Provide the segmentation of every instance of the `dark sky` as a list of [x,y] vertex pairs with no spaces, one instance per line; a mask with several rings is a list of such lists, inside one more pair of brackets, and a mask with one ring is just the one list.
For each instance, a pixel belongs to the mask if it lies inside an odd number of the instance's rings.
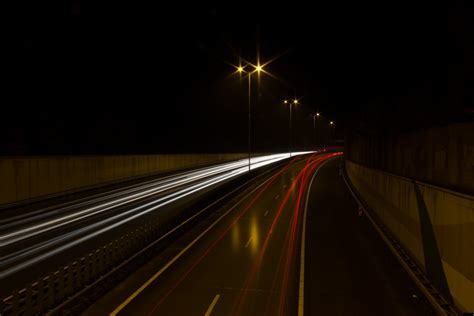
[[252,87],[253,144],[256,151],[284,151],[288,145],[288,110],[281,102],[284,98],[296,96],[301,99],[301,106],[295,110],[295,144],[301,148],[314,144],[310,113],[318,110],[324,115],[320,126],[327,126],[328,120],[336,120],[338,137],[351,130],[378,132],[385,129],[400,131],[473,119],[474,20],[472,4],[462,3],[442,8],[426,6],[400,5],[322,4],[295,5],[288,2],[257,7],[189,6],[183,3],[138,5],[124,3],[101,7],[91,7],[77,1],[67,1],[61,6],[39,4],[21,9],[20,28],[12,33],[11,75],[7,86],[8,100],[2,121],[1,155],[39,154],[77,154],[183,152],[226,152],[246,150],[247,120],[246,83],[239,80],[230,63],[237,64],[239,55],[255,63],[258,46],[262,63],[279,55],[266,69],[276,77],[262,76],[259,87],[254,80]]

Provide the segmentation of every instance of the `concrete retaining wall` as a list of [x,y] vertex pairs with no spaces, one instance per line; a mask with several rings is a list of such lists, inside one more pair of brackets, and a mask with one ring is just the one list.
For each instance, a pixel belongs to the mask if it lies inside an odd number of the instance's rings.
[[349,160],[368,167],[386,171],[409,178],[469,194],[474,194],[474,122],[468,123],[458,123],[443,127],[436,127],[395,135],[385,135],[378,133],[371,135],[360,135],[356,133],[348,133],[346,143],[346,149],[345,153]]
[[[452,296],[454,303],[464,311],[474,311],[474,196],[459,193],[442,188],[412,180],[360,165],[350,161],[346,161],[347,172],[352,183],[371,208],[425,270],[439,290],[443,292],[443,277],[448,292],[446,296]],[[436,268],[436,261],[439,261],[439,269]]]
[[0,158],[0,208],[28,201],[35,200],[60,194],[117,182],[132,178],[150,175],[162,172],[175,170],[212,163],[228,161],[247,157],[247,154],[186,154],[119,156],[69,156],[47,157],[22,157]]

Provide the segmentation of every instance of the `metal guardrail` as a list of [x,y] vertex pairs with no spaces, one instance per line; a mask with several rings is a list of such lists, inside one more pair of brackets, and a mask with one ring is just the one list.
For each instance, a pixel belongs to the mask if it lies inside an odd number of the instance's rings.
[[462,314],[453,305],[448,302],[429,280],[423,271],[415,262],[398,240],[374,213],[355,189],[352,184],[348,176],[344,166],[341,166],[343,179],[350,192],[371,223],[403,267],[408,274],[413,280],[417,286],[426,297],[438,315],[449,316],[454,316]]
[[34,315],[45,312],[90,283],[134,253],[137,249],[147,245],[156,235],[162,232],[158,218],[156,221],[147,223],[136,229],[128,232],[124,235],[94,250],[65,266],[61,267],[56,271],[38,279],[37,281],[29,284],[24,288],[20,290],[16,290],[8,297],[1,300],[0,315]]

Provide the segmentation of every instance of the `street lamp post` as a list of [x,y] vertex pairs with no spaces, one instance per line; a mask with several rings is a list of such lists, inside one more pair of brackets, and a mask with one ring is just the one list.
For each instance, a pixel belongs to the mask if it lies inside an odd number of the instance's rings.
[[314,144],[315,149],[317,146],[317,135],[318,133],[316,131],[316,118],[319,118],[320,114],[321,113],[317,113],[313,115],[313,128]]
[[289,138],[290,148],[289,147],[290,154],[290,158],[292,155],[293,144],[292,141],[292,106],[298,104],[298,101],[299,100],[295,99],[292,101],[284,100],[284,104],[289,104]]
[[332,142],[335,143],[335,123],[334,121],[330,121],[331,133]]
[[242,66],[238,66],[237,71],[240,73],[247,73],[248,75],[248,171],[250,171],[251,161],[251,77],[254,72],[257,72],[259,75],[263,68],[263,67],[258,64],[258,65],[254,66],[255,70],[254,71],[246,72]]
[[248,76],[248,171],[250,171],[251,157],[251,73],[249,73]]

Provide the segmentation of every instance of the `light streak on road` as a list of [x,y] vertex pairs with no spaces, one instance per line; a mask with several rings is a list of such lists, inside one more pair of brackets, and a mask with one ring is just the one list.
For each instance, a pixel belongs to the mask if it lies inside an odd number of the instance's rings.
[[[56,209],[50,209],[43,212],[37,212],[30,218],[18,216],[17,221],[10,221],[6,226],[8,230],[0,235],[0,248],[14,248],[0,257],[0,279],[18,272],[44,260],[120,226],[171,203],[241,175],[248,171],[248,159],[242,159],[234,162],[225,163],[182,173],[159,180],[147,182],[143,185],[130,188],[108,195],[92,198],[88,201],[81,201],[76,205],[69,205]],[[254,170],[290,157],[289,153],[284,153],[251,158],[251,169]],[[119,207],[125,207],[122,211],[73,229],[66,229],[70,224],[79,225],[83,221],[102,215],[106,215]],[[126,207],[128,203],[137,202],[147,199],[145,204]],[[55,234],[46,240],[37,239],[46,233]],[[16,247],[19,242],[30,243],[26,246]],[[310,152],[292,153],[292,155],[302,155]]]

